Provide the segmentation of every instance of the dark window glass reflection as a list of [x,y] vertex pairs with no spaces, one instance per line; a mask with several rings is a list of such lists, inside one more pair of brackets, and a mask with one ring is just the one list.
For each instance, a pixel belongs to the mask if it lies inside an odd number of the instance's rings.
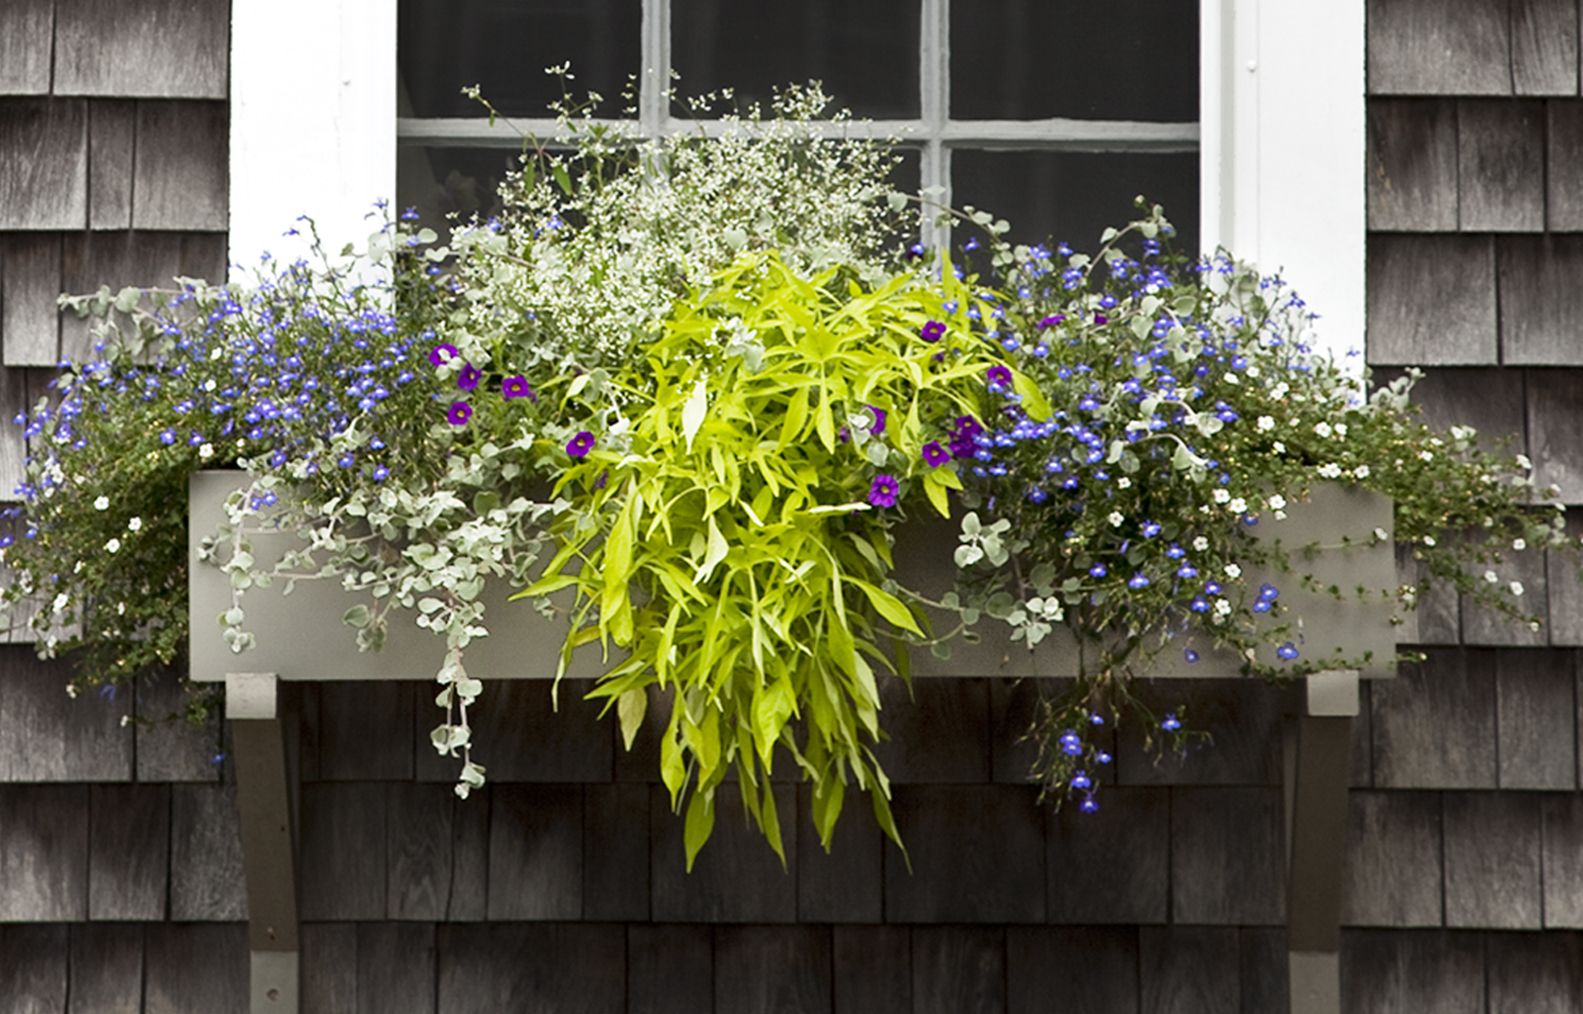
[[[1100,235],[1107,226],[1121,226],[1138,216],[1132,202],[1139,193],[1162,206],[1178,232],[1177,248],[1195,254],[1199,233],[1199,161],[1197,153],[1164,154],[958,151],[952,155],[953,201],[958,207],[971,203],[1012,223],[1012,241],[1030,243],[1051,239],[1068,242],[1077,250],[1090,252],[1098,247]],[[967,236],[965,229],[958,232],[959,242]]]
[[466,219],[476,214],[485,219],[502,209],[497,188],[508,172],[520,168],[520,152],[512,149],[401,146],[398,150],[397,183],[399,208],[416,207],[423,223],[440,230],[448,215],[455,213]]
[[459,94],[462,87],[479,83],[485,96],[505,115],[545,117],[547,103],[562,97],[560,79],[544,74],[545,67],[570,62],[574,79],[568,84],[575,97],[597,90],[606,99],[600,114],[619,117],[624,103],[619,98],[630,76],[639,73],[641,58],[641,0],[400,0],[398,11],[398,66],[410,105],[411,117],[474,117],[484,115],[481,105]]
[[[866,0],[858,6],[841,0],[802,0],[796,3],[751,3],[740,0],[672,0],[672,33],[673,63],[681,77],[677,89],[682,96],[701,94],[722,87],[733,87],[740,100],[767,100],[775,87],[821,79],[827,95],[858,114],[877,118],[919,116],[919,0]],[[685,104],[677,103],[677,115],[687,115]]]
[[958,119],[1034,119],[1056,117],[1149,121],[1190,122],[1199,120],[1198,85],[1199,4],[1190,0],[975,0],[951,4],[951,115]]

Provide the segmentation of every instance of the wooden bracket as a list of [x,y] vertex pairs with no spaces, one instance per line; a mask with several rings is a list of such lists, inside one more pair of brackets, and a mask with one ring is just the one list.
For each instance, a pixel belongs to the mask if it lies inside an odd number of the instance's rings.
[[249,926],[251,1014],[297,1014],[300,1003],[300,955],[290,783],[279,702],[279,682],[273,673],[233,673],[226,676],[226,716],[231,725]]
[[1287,903],[1290,1013],[1295,1014],[1341,1014],[1339,961],[1341,897],[1347,822],[1347,798],[1351,753],[1351,721],[1359,712],[1359,674],[1355,671],[1329,671],[1308,676],[1304,690],[1304,705],[1286,739],[1284,778],[1288,871]]

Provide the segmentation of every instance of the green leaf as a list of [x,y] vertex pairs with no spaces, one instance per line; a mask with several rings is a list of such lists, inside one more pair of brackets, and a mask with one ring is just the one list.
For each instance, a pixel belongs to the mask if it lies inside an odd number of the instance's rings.
[[895,626],[923,636],[912,614],[900,600],[890,593],[867,582],[856,579],[847,579],[862,590],[876,610],[882,617]]
[[343,624],[361,629],[367,627],[371,619],[371,614],[369,608],[366,604],[357,604],[346,610],[343,616]]
[[691,873],[697,854],[712,834],[715,819],[713,789],[696,791],[689,802],[685,819],[684,838],[686,853],[686,870]]
[[559,161],[554,161],[551,166],[552,174],[557,184],[565,194],[570,195],[574,192],[572,182],[565,168]]
[[700,377],[684,406],[682,414],[682,426],[686,447],[690,453],[694,438],[705,419],[708,408],[708,384],[706,379]]
[[618,697],[617,706],[619,722],[626,749],[630,751],[646,715],[648,700],[647,692],[641,688],[633,688],[624,692]]

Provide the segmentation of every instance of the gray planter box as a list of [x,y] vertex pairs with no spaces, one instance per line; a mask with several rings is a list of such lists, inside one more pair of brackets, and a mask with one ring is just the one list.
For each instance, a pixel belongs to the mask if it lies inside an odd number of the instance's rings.
[[[332,581],[301,581],[288,596],[279,586],[249,590],[244,597],[246,628],[256,634],[257,647],[239,655],[229,651],[216,618],[231,606],[230,587],[220,570],[197,560],[198,542],[224,522],[223,500],[243,484],[239,473],[214,471],[194,475],[189,490],[189,570],[192,678],[215,682],[234,672],[271,673],[284,680],[429,679],[443,663],[444,645],[438,636],[417,626],[411,613],[392,615],[385,647],[379,652],[360,652],[341,617],[349,607],[369,598],[345,592]],[[1282,589],[1281,598],[1303,621],[1301,652],[1307,661],[1372,654],[1377,663],[1359,673],[1365,678],[1387,677],[1398,633],[1380,602],[1360,603],[1351,595],[1341,600],[1300,590],[1295,574],[1271,576],[1248,570],[1255,585],[1268,578]],[[493,633],[466,648],[468,673],[482,679],[551,678],[555,672],[564,630],[525,603],[506,601],[512,590],[495,583],[484,591],[487,621]],[[1064,676],[1079,671],[1078,645],[1063,628],[1031,652],[1006,636],[1010,629],[988,617],[978,625],[983,638],[977,644],[954,643],[952,657],[943,660],[915,650],[912,670],[920,676]],[[1286,522],[1263,521],[1256,530],[1258,537],[1297,546],[1313,542],[1338,543],[1344,533],[1360,538],[1376,528],[1392,531],[1392,505],[1382,498],[1326,485],[1309,504],[1294,505]],[[900,536],[897,556],[904,579],[929,594],[945,592],[953,578],[954,526],[923,522]],[[1302,566],[1326,584],[1387,590],[1397,584],[1393,547],[1390,542],[1325,552]],[[1178,638],[1141,675],[1160,677],[1219,678],[1238,675],[1239,660],[1195,641],[1201,660],[1188,665],[1181,650],[1190,644]],[[252,536],[253,556],[263,564],[273,563],[296,542],[293,534]],[[569,675],[592,678],[604,670],[596,646],[586,646],[576,654]]]

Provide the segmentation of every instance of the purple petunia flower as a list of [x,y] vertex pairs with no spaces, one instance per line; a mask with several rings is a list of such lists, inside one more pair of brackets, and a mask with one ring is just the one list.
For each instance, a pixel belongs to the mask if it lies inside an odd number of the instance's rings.
[[537,397],[524,376],[520,375],[515,375],[504,380],[502,384],[502,393],[504,398],[509,399],[523,397],[536,401]]
[[1006,389],[1012,385],[1013,379],[1010,369],[1004,365],[996,365],[989,368],[986,372],[987,385],[992,392]]
[[938,441],[931,441],[923,446],[922,451],[923,460],[932,468],[937,468],[950,460],[951,456]]
[[899,491],[899,483],[894,477],[888,474],[879,474],[873,479],[867,499],[869,503],[876,507],[887,508],[892,507],[896,504]]
[[1063,323],[1066,319],[1064,314],[1053,314],[1043,318],[1038,322],[1037,327],[1042,330]]
[[465,424],[472,414],[471,406],[465,401],[457,401],[452,403],[447,413],[447,421],[453,425],[459,426]]
[[580,431],[566,445],[567,452],[571,457],[579,459],[586,457],[595,445],[595,437],[590,431]]
[[481,372],[468,362],[463,368],[457,379],[458,388],[469,391],[475,390],[482,376]]
[[883,434],[886,425],[887,411],[872,405],[867,406],[873,417],[873,424],[870,429],[870,436],[878,436]]
[[1096,313],[1094,316],[1094,323],[1097,325],[1104,325],[1108,323],[1108,319],[1105,315]]
[[429,361],[436,367],[444,365],[451,360],[460,356],[459,350],[454,346],[448,343],[441,343],[429,351]]
[[946,327],[944,323],[938,321],[930,320],[924,324],[920,330],[920,336],[924,341],[933,343],[939,340],[945,335]]
[[983,431],[982,425],[971,416],[962,416],[957,418],[954,431],[950,439],[950,452],[955,459],[973,458],[978,449],[976,439]]

